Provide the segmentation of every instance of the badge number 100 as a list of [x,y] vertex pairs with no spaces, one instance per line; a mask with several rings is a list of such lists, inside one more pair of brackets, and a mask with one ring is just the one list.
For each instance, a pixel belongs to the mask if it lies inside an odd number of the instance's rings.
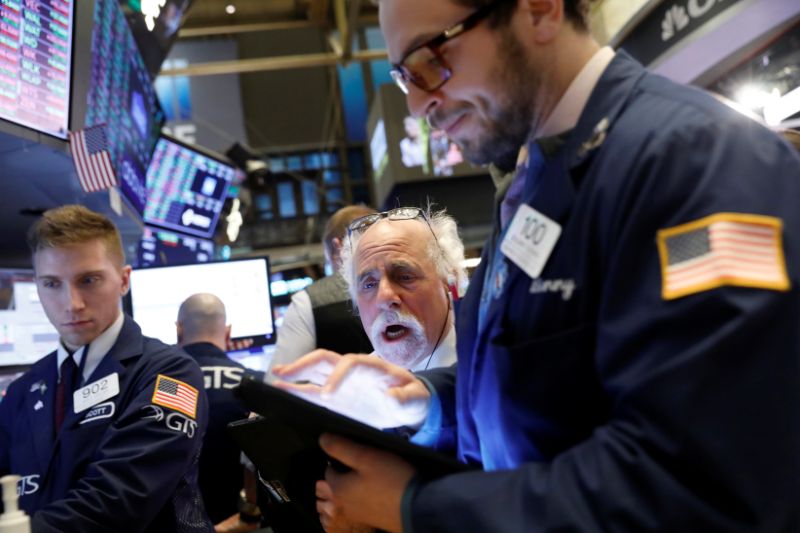
[[546,222],[540,220],[536,217],[530,215],[525,218],[523,227],[521,233],[524,238],[536,245],[540,244],[544,238],[547,232],[547,226]]

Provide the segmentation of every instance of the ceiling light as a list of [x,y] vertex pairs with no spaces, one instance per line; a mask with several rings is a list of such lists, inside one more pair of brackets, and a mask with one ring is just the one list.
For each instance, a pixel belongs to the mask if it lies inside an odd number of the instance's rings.
[[772,99],[764,105],[764,116],[767,123],[772,126],[777,126],[784,120],[800,112],[800,86],[783,95]]
[[232,4],[228,4],[225,9],[226,13],[230,15],[234,14],[236,11],[236,7]]
[[463,260],[458,264],[463,268],[473,268],[477,267],[480,263],[482,258],[478,257],[474,257],[476,258],[468,258]]
[[736,95],[735,100],[746,107],[753,110],[761,109],[771,101],[774,97],[773,95],[760,87],[753,85],[748,85],[739,90]]

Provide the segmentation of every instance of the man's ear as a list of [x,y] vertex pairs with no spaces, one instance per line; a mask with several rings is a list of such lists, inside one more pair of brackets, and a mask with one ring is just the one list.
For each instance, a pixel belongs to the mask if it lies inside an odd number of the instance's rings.
[[459,289],[457,281],[457,277],[452,273],[447,275],[446,282],[446,293],[451,297],[453,301],[457,301],[460,297],[459,293]]
[[130,287],[130,279],[132,268],[130,265],[123,265],[121,272],[122,283],[121,288],[121,296],[126,295]]
[[181,323],[176,321],[175,323],[176,329],[177,340],[179,345],[182,343],[183,333],[183,327]]
[[529,24],[529,30],[535,42],[539,44],[545,44],[551,42],[559,33],[564,23],[564,13],[563,0],[520,0],[521,2]]
[[225,337],[225,341],[226,345],[229,345],[231,340],[231,333],[232,327],[229,323],[227,326],[226,324]]

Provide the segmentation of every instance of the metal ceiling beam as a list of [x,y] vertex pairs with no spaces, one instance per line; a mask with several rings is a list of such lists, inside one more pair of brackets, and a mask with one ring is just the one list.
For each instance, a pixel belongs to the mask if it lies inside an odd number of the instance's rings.
[[309,20],[320,25],[326,24],[328,18],[329,4],[329,0],[311,0],[308,10],[308,16]]
[[279,30],[288,30],[323,27],[322,25],[311,21],[302,20],[300,21],[283,21],[260,23],[242,24],[189,28],[183,28],[179,30],[178,38],[191,38],[220,35],[235,34],[253,32],[261,32]]
[[360,0],[350,0],[348,7],[347,0],[334,0],[334,10],[336,25],[339,35],[338,46],[333,36],[329,36],[329,41],[334,51],[340,54],[342,60],[345,64],[351,60],[353,51],[353,40],[354,30],[357,26],[360,9]]
[[[226,74],[238,74],[252,72],[269,71],[327,66],[332,66],[341,63],[341,58],[334,52],[325,53],[259,58],[228,61],[199,63],[183,68],[163,70],[158,75],[165,76],[196,76]],[[387,58],[387,53],[385,49],[359,51],[352,54],[351,60],[360,62]]]
[[349,19],[346,6],[346,0],[334,0],[334,13],[336,26],[339,36],[339,47],[333,46],[334,50],[341,50],[341,57],[344,62],[349,61],[352,53],[352,37],[349,25]]
[[[285,30],[326,27],[326,22],[323,18],[321,23],[313,20],[306,20],[281,21],[245,24],[239,24],[183,28],[179,30],[178,38],[193,38],[210,36],[225,35],[254,32],[262,32],[278,30]],[[371,15],[356,17],[355,27],[374,26],[378,24],[378,17]],[[327,0],[320,0],[326,3]]]

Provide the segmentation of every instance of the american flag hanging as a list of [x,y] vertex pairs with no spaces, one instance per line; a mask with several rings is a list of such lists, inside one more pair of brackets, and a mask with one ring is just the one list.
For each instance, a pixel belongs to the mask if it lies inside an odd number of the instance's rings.
[[196,408],[198,397],[198,393],[197,389],[181,381],[159,374],[157,377],[156,385],[152,399],[153,404],[160,405],[183,413],[193,418],[196,416]]
[[733,213],[720,213],[687,224],[659,231],[657,238],[662,268],[662,294],[665,299],[672,299],[726,285],[779,290],[788,290],[790,286],[786,271],[782,240],[782,220],[773,217]]
[[70,149],[81,186],[85,192],[94,192],[107,189],[117,185],[117,178],[111,161],[104,124],[100,124],[74,132],[69,132]]

